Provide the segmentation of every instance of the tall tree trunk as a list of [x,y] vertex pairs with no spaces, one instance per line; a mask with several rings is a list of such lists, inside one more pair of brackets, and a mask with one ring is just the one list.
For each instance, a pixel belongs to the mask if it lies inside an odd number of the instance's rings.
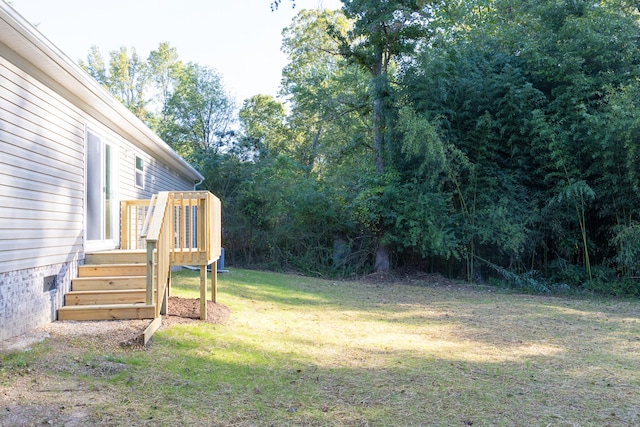
[[321,125],[320,123],[316,132],[313,137],[311,151],[308,156],[307,161],[309,167],[307,173],[307,177],[309,177],[315,166],[316,152],[317,154],[320,143],[320,139],[323,129],[322,123]]
[[373,102],[373,146],[375,157],[375,162],[376,172],[381,175],[384,173],[384,158],[383,154],[384,134],[384,121],[385,123],[383,100],[378,93]]
[[387,245],[382,245],[377,248],[376,253],[376,257],[374,267],[374,272],[382,272],[390,270],[390,254],[389,249]]
[[[375,165],[376,171],[379,175],[383,175],[385,171],[384,153],[385,149],[384,145],[386,117],[385,116],[385,97],[388,93],[387,70],[386,63],[383,59],[383,52],[381,50],[375,53],[375,60],[371,70],[373,77],[373,85],[372,89],[373,93],[373,146],[375,158]],[[390,269],[390,252],[387,245],[379,245],[376,251],[374,269],[376,272],[387,271]],[[383,229],[379,238],[384,236],[386,230]]]

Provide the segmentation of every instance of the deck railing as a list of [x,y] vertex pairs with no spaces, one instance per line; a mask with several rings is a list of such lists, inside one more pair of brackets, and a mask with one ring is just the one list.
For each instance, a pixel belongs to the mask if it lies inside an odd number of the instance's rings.
[[[156,303],[156,317],[166,309],[166,296],[169,284],[171,266],[201,266],[201,272],[206,272],[206,266],[216,262],[221,254],[221,201],[211,193],[203,191],[193,192],[161,192],[150,200],[124,201],[122,205],[121,248],[126,249],[147,249],[147,304]],[[204,291],[200,295],[205,297],[201,304],[206,314],[206,283],[204,283]],[[215,289],[212,289],[212,298],[215,303]],[[215,267],[212,272],[215,276]]]
[[[146,242],[140,236],[151,200],[126,200],[121,203],[121,238],[120,240],[122,249],[146,249]],[[152,200],[157,196],[153,195]]]

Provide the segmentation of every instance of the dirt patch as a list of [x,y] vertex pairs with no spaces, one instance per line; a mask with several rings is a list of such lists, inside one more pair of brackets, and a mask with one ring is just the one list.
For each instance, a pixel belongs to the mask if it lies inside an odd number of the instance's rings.
[[200,300],[177,297],[170,297],[168,301],[168,314],[163,316],[162,323],[163,328],[170,326],[174,324],[185,323],[203,322],[215,324],[224,324],[227,320],[231,312],[229,308],[221,304],[207,301],[207,319],[203,321],[200,318]]

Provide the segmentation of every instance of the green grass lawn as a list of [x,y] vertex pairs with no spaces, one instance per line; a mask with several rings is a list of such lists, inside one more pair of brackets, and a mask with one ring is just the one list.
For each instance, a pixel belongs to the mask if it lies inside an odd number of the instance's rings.
[[[47,340],[29,352],[2,356],[0,391],[38,378],[65,381],[93,398],[86,404],[84,420],[96,425],[319,426],[640,426],[640,302],[630,301],[536,296],[497,292],[493,289],[421,282],[399,283],[334,282],[291,275],[239,270],[219,276],[219,301],[233,310],[226,324],[178,324],[158,331],[147,350],[124,349],[107,353],[78,343],[73,357],[99,365],[106,359],[119,367],[101,375],[47,368],[52,349]],[[173,295],[198,299],[198,272],[183,271],[173,275]]]

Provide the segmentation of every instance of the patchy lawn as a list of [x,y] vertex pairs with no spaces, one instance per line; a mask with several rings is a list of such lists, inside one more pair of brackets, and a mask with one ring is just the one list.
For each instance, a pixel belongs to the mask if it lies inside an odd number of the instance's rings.
[[[0,426],[25,425],[300,426],[640,426],[640,301],[631,301],[522,295],[455,284],[435,275],[399,280],[372,277],[360,282],[337,282],[271,273],[235,270],[220,276],[218,300],[231,311],[222,323],[174,322],[157,332],[147,349],[119,345],[119,338],[54,335],[28,350],[1,354],[0,362]],[[198,298],[198,272],[175,273],[173,295]]]

